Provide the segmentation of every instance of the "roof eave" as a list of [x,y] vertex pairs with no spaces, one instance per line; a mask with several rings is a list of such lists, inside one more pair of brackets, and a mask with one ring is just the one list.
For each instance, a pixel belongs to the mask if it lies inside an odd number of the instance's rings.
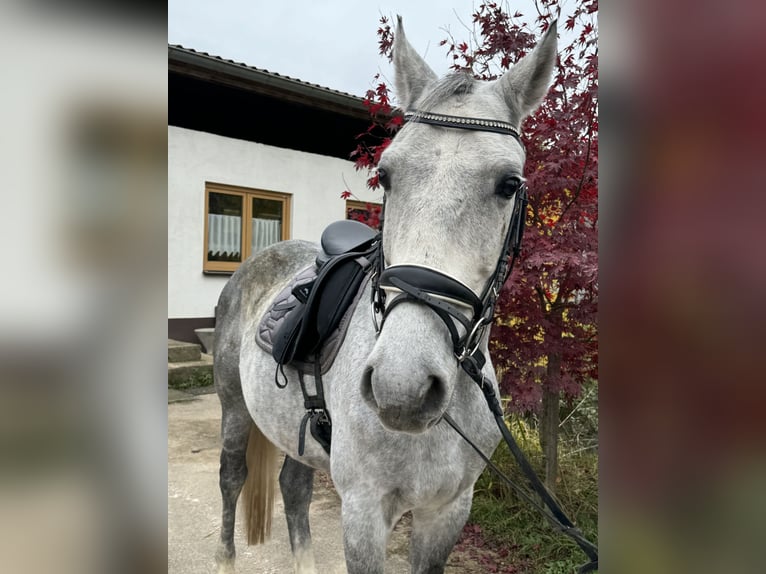
[[252,67],[176,46],[169,45],[169,71],[247,90],[333,111],[361,119],[369,119],[369,113],[361,98]]

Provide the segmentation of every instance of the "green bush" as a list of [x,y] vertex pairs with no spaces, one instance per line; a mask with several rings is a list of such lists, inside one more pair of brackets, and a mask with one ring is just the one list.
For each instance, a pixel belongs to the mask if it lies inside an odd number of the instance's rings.
[[[507,563],[528,574],[571,574],[588,559],[570,538],[554,529],[550,522],[490,470],[486,469],[476,484],[474,500],[470,521],[480,526],[488,543],[499,550],[508,549]],[[592,383],[586,391],[585,398],[571,408],[562,411],[562,420],[566,419],[562,429],[559,448],[559,475],[556,487],[556,497],[566,513],[580,529],[587,539],[597,544],[598,478],[597,434],[598,430],[596,384]],[[539,476],[544,476],[542,453],[534,421],[513,415],[509,422],[509,428]],[[491,460],[517,484],[529,491],[525,477],[505,444],[501,443]]]

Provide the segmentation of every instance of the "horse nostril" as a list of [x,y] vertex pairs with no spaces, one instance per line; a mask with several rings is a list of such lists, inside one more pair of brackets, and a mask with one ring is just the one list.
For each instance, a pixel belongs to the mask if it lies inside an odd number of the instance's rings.
[[428,388],[423,398],[422,409],[426,411],[431,409],[438,408],[442,400],[445,393],[446,387],[441,378],[437,376],[431,375],[427,379]]
[[372,408],[378,408],[378,404],[374,394],[372,382],[373,367],[367,367],[363,373],[361,383],[361,391],[362,397]]

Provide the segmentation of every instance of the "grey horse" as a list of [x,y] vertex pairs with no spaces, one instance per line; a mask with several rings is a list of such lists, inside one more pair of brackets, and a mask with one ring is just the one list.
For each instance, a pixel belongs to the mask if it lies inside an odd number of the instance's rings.
[[[219,478],[223,504],[221,536],[216,556],[218,574],[234,572],[234,527],[236,503],[242,491],[250,544],[265,540],[270,526],[278,452],[285,454],[279,480],[297,573],[316,573],[309,525],[314,469],[328,470],[341,499],[345,557],[348,574],[383,574],[387,541],[398,519],[409,510],[412,514],[410,562],[412,574],[441,573],[469,515],[474,484],[485,466],[481,459],[441,418],[447,412],[485,453],[492,453],[501,437],[478,386],[458,367],[446,325],[429,307],[407,301],[393,309],[377,337],[368,305],[361,303],[352,316],[345,341],[324,381],[326,401],[333,422],[331,456],[308,434],[303,457],[298,454],[299,427],[305,412],[296,370],[286,366],[287,387],[278,388],[274,381],[275,359],[256,344],[256,328],[271,302],[297,272],[311,264],[319,250],[315,244],[298,240],[278,243],[244,262],[222,291],[217,309],[215,383],[222,407],[222,447]],[[380,159],[379,169],[386,173],[384,249],[386,265],[412,264],[437,269],[480,293],[496,267],[515,201],[495,192],[500,181],[523,174],[525,153],[517,139],[506,135],[410,123],[402,128]],[[393,51],[396,93],[403,108],[458,116],[502,120],[517,128],[545,97],[556,57],[556,28],[553,24],[535,48],[497,81],[480,82],[465,74],[451,74],[440,80],[408,42],[399,19]],[[490,361],[483,367],[488,383],[498,388]],[[486,333],[479,346],[488,357]]]

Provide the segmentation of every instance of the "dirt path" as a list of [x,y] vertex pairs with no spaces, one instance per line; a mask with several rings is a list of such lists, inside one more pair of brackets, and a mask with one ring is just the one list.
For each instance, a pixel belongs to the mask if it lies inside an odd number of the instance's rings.
[[[214,572],[213,558],[217,544],[220,524],[220,496],[217,483],[218,477],[220,406],[214,393],[168,404],[168,574],[205,574]],[[318,472],[311,509],[311,527],[318,571],[324,574],[345,574],[340,516],[340,501],[328,478]],[[277,497],[271,540],[263,546],[247,547],[238,521],[236,539],[238,555],[237,574],[292,574],[292,561],[281,497]],[[389,543],[385,574],[407,574],[410,569],[407,561],[409,524],[406,517],[396,528]],[[485,571],[465,552],[454,551],[445,572],[449,574],[478,574]]]

